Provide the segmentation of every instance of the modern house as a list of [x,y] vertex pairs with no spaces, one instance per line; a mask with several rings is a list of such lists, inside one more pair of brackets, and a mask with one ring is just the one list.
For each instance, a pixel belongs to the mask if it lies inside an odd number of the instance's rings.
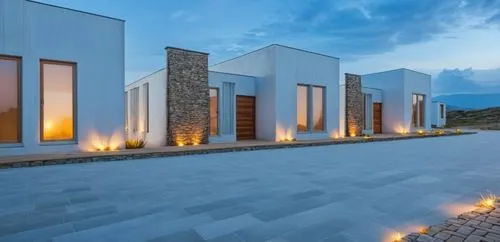
[[166,67],[125,87],[127,114],[127,129],[128,137],[146,137],[149,146],[195,144],[213,142],[234,142],[240,140],[261,140],[278,141],[286,139],[308,140],[317,139],[327,139],[339,131],[339,59],[333,57],[279,45],[272,45],[208,67],[208,53],[166,47]]
[[446,126],[446,104],[441,102],[435,101],[433,101],[432,104],[432,122],[431,124],[433,127],[442,128]]
[[[97,136],[101,139],[109,139],[113,134],[124,137],[124,115],[124,21],[112,18],[27,0],[0,0],[0,156],[54,152],[61,152],[85,149],[90,149]],[[118,146],[121,141],[117,138],[114,145]]]
[[402,69],[363,75],[346,74],[345,85],[339,85],[339,58],[274,44],[208,67],[208,54],[200,52],[170,47],[166,47],[166,67],[126,86],[126,119],[127,134],[128,138],[145,138],[151,147],[192,144],[232,142],[243,140],[265,140],[269,141],[325,139],[347,135],[352,136],[379,133],[400,133],[413,132],[431,129],[430,101],[431,87],[429,75],[406,69]]
[[345,75],[345,84],[341,86],[341,99],[346,103],[341,108],[341,120],[345,120],[345,124],[341,124],[341,129],[349,136],[358,136],[362,134],[393,133],[405,133],[431,129],[431,76],[426,74],[406,69],[398,69],[381,72],[362,75],[348,74]]

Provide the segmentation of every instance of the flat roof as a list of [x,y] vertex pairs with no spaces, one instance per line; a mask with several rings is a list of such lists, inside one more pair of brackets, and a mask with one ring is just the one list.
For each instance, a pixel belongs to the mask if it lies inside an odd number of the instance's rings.
[[165,67],[164,67],[160,69],[155,71],[140,78],[130,83],[125,86],[126,87],[133,85],[138,82],[139,82],[144,79],[153,75],[166,69]]
[[209,70],[209,72],[217,73],[222,74],[232,75],[239,76],[254,78],[257,78],[254,76],[240,74],[232,73],[217,71],[213,71]]
[[261,48],[251,51],[242,55],[231,58],[227,60],[222,61],[212,65],[210,66],[215,66],[223,63],[231,61],[250,54],[266,49],[273,46],[277,46],[281,47],[309,53],[326,57],[334,59],[340,60],[340,58],[324,54],[320,53],[297,48],[279,44],[271,44]]
[[42,5],[58,8],[72,11],[81,13],[95,16],[120,21],[125,22],[125,20],[117,18],[107,16],[93,13],[88,12],[74,9],[60,6],[55,5],[46,3],[44,3],[32,0],[26,0],[26,1]]
[[406,68],[400,68],[396,69],[393,69],[384,71],[376,72],[372,73],[362,74],[362,76],[367,75],[377,74],[389,72],[398,71],[409,71],[425,75],[430,76],[431,76],[430,74],[421,72]]

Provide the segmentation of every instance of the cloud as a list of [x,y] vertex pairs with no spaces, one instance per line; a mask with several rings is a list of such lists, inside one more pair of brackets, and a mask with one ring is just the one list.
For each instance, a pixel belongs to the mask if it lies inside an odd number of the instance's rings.
[[190,22],[195,22],[198,18],[196,15],[189,13],[183,10],[180,10],[173,12],[170,16],[170,18],[173,20],[181,19],[185,22],[189,23]]
[[480,70],[474,70],[471,68],[461,70],[459,69],[445,69],[440,72],[433,81],[433,92],[436,93],[496,93],[500,92],[500,69]]
[[292,11],[279,13],[280,16],[292,16],[287,18],[281,18],[248,31],[254,33],[266,32],[265,36],[243,34],[235,43],[241,45],[258,47],[272,43],[280,43],[308,49],[325,52],[345,59],[360,58],[367,55],[374,55],[392,51],[399,46],[431,41],[437,38],[445,38],[448,33],[464,25],[472,15],[475,18],[484,18],[481,22],[485,25],[493,23],[499,18],[500,10],[500,0],[480,0],[468,1],[458,0],[440,1],[430,0],[408,1],[393,0],[381,1],[355,0],[311,0]]

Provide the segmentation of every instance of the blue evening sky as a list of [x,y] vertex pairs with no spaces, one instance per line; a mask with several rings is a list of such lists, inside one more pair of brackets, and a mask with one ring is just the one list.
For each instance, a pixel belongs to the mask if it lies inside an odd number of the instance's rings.
[[342,71],[361,74],[403,67],[433,74],[434,93],[485,92],[500,92],[500,0],[287,0],[77,0],[38,0],[43,2],[119,18],[126,20],[126,83],[133,81],[164,66],[164,46],[172,46],[210,52],[210,64],[240,55],[252,50],[274,43],[282,44],[339,57]]

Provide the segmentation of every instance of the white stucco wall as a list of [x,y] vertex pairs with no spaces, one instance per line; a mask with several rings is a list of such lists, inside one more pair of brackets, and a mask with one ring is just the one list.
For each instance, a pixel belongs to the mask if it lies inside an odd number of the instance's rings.
[[[166,73],[165,69],[161,69],[126,86],[125,89],[128,95],[128,122],[129,126],[127,134],[127,138],[145,138],[147,142],[147,147],[160,147],[166,145]],[[131,97],[130,90],[135,88],[139,86],[139,112],[138,121],[139,129],[134,133],[130,127],[131,123]],[[144,84],[148,82],[149,88],[149,132],[146,132],[146,118]]]
[[421,94],[425,95],[425,129],[430,129],[431,114],[430,110],[431,104],[431,76],[426,74],[406,69],[399,69],[377,73],[362,75],[362,84],[364,87],[377,88],[382,90],[383,109],[382,112],[382,132],[387,133],[398,133],[404,130],[410,132],[417,131],[411,127],[412,107],[412,93]]
[[256,116],[256,138],[262,140],[275,140],[276,135],[276,101],[275,97],[276,61],[276,46],[273,45],[268,47],[251,52],[246,54],[209,67],[209,71],[216,71],[251,76],[255,76]]
[[362,86],[368,88],[376,88],[382,90],[383,93],[382,98],[382,133],[394,133],[399,132],[407,126],[404,122],[404,102],[403,104],[404,96],[404,73],[397,71],[389,71],[387,72],[383,72],[364,75],[362,77]]
[[[431,125],[434,125],[441,128],[445,126],[446,124],[446,106],[444,103],[440,102],[432,102],[431,117]],[[440,109],[440,105],[444,105],[443,119],[442,117],[441,119]]]
[[[124,137],[124,21],[23,0],[0,0],[0,54],[22,57],[22,143],[14,147],[0,148],[0,155],[10,155],[51,152],[61,152],[85,149],[91,133],[96,132],[102,136],[109,137],[114,133]],[[40,59],[73,62],[77,63],[77,143],[41,145],[39,141],[40,108],[40,74],[39,69]]]
[[[225,115],[226,110],[223,109],[221,99],[223,90],[222,86],[224,82],[234,83],[235,91],[235,95],[255,96],[255,92],[256,78],[251,76],[240,75],[213,71],[209,71],[209,88],[219,88],[219,101],[218,105],[219,115],[219,119]],[[233,134],[229,135],[224,135],[220,134],[216,136],[209,136],[209,143],[229,143],[236,142],[236,113],[233,116]],[[234,102],[234,110],[236,111],[236,102]],[[219,120],[219,124],[221,123]]]
[[[334,132],[338,132],[339,126],[339,59],[315,53],[282,46],[276,46],[277,55],[276,64],[276,120],[277,140],[282,136],[288,135],[291,129],[291,135],[298,140],[329,139]],[[302,84],[320,86],[325,88],[324,106],[325,110],[325,131],[319,132],[297,133],[297,84]]]
[[345,107],[346,103],[346,91],[345,84],[341,84],[339,87],[339,130],[338,132],[333,134],[333,137],[345,137],[346,121],[346,111]]
[[[267,47],[227,61],[211,66],[210,70],[254,76],[256,77],[256,139],[276,141],[289,135],[298,139],[322,139],[329,138],[339,127],[339,59],[279,45],[272,45]],[[297,84],[303,84],[323,86],[326,91],[325,99],[326,115],[324,132],[296,134],[297,123],[296,104]]]

